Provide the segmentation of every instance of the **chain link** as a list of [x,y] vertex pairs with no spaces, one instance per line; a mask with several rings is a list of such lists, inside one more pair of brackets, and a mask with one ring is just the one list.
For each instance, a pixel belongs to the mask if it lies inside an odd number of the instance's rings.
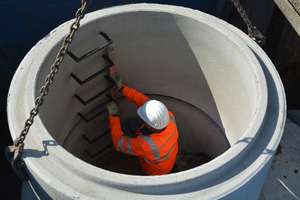
[[241,5],[239,0],[233,0],[231,1],[235,4],[234,5],[237,9],[237,10],[240,14],[244,21],[247,25],[249,34],[253,34],[254,32],[254,27],[251,22],[247,14],[246,15],[246,11],[244,10],[242,5]]
[[266,42],[266,37],[263,36],[258,30],[255,26],[253,26],[248,16],[240,3],[240,1],[238,0],[232,0],[232,1],[237,9],[237,10],[240,14],[246,24],[248,28],[248,33],[249,37],[253,39],[255,42],[261,46],[263,46]]
[[20,135],[14,142],[14,146],[18,146],[23,143],[28,132],[34,121],[34,117],[37,116],[37,115],[39,111],[39,107],[43,104],[44,98],[48,93],[49,89],[49,86],[53,83],[55,74],[58,72],[59,68],[60,65],[63,60],[68,48],[74,37],[75,32],[77,31],[80,25],[80,20],[85,17],[86,12],[86,8],[91,4],[92,0],[87,1],[83,0],[81,1],[82,5],[81,8],[78,9],[75,15],[75,21],[71,24],[69,33],[68,34],[65,38],[63,42],[62,46],[57,55],[56,58],[55,62],[53,64],[50,69],[50,74],[46,76],[45,81],[45,85],[41,87],[40,91],[40,95],[35,101],[35,106],[30,112],[30,117],[26,120],[24,129],[22,130]]

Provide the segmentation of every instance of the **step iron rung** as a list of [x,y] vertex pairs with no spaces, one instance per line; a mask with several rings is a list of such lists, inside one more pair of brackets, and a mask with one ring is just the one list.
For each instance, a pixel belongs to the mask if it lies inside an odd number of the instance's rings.
[[107,70],[114,66],[114,63],[108,58],[109,57],[105,55],[101,56],[109,63],[109,65],[92,75],[84,80],[80,80],[77,76],[72,73],[71,72],[71,77],[81,85],[83,85],[88,82],[95,78],[106,71]]
[[87,123],[91,122],[93,120],[102,114],[106,112],[106,109],[104,109],[102,110],[91,117],[90,118],[86,118],[84,115],[79,112],[78,113],[78,114],[81,118],[82,119]]
[[111,89],[116,86],[114,85],[110,85],[110,86],[94,96],[86,101],[83,100],[80,96],[75,93],[74,95],[84,106],[90,103],[98,98],[109,91]]
[[100,32],[100,36],[101,34],[107,41],[107,43],[103,45],[96,48],[84,55],[79,58],[71,52],[69,51],[67,51],[67,54],[74,60],[78,63],[94,54],[99,51],[111,44],[114,42],[103,32]]
[[110,143],[110,144],[106,146],[96,153],[95,154],[91,154],[87,149],[86,147],[84,150],[92,159],[96,157],[112,146],[113,146],[113,143]]
[[82,137],[90,144],[92,144],[99,140],[103,137],[109,133],[110,133],[110,129],[107,130],[103,133],[92,140],[91,140],[84,134],[82,134]]

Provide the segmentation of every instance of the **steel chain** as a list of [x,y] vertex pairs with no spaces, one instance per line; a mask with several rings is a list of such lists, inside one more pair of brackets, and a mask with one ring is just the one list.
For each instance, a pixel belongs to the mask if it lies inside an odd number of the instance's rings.
[[266,40],[266,36],[265,38],[258,30],[255,26],[253,26],[248,16],[240,3],[240,1],[238,0],[232,0],[232,1],[237,9],[237,10],[243,19],[243,20],[246,24],[248,28],[248,33],[249,37],[253,39],[255,42],[261,46],[265,44]]
[[26,135],[27,135],[30,128],[34,121],[34,117],[39,113],[39,107],[43,104],[44,98],[48,93],[49,89],[49,86],[53,83],[55,74],[58,72],[60,64],[61,64],[69,46],[73,39],[75,33],[78,29],[80,25],[80,20],[85,17],[86,12],[86,8],[91,4],[92,0],[87,1],[83,0],[81,2],[82,4],[81,8],[78,9],[75,15],[75,21],[71,24],[69,33],[68,34],[65,38],[63,42],[62,46],[57,55],[56,58],[55,62],[53,64],[50,69],[50,74],[46,76],[45,81],[45,85],[41,87],[40,92],[40,96],[36,98],[35,102],[35,106],[30,112],[30,117],[26,120],[24,129],[22,130],[20,135],[14,142],[14,146],[18,146],[24,142]]
[[247,14],[246,15],[246,11],[244,10],[242,5],[241,5],[239,0],[233,0],[231,1],[235,4],[234,5],[237,9],[237,10],[243,19],[244,21],[247,25],[249,33],[254,33],[254,27],[251,22]]

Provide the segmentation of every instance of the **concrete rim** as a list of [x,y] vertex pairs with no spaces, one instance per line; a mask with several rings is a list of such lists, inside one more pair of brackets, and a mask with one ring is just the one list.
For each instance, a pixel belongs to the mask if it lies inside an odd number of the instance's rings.
[[[58,160],[54,164],[69,168],[72,174],[76,174],[80,180],[83,177],[92,182],[111,187],[129,191],[134,187],[145,187],[143,193],[148,193],[146,186],[159,187],[162,185],[169,185],[171,190],[176,190],[176,184],[201,177],[201,183],[219,175],[215,170],[222,169],[226,170],[240,161],[237,159],[246,154],[251,147],[257,137],[256,134],[262,126],[253,126],[253,124],[263,124],[267,107],[267,85],[263,73],[257,62],[252,65],[257,77],[260,86],[258,104],[256,115],[247,131],[239,141],[227,151],[223,154],[209,163],[187,171],[163,176],[144,177],[128,175],[111,172],[89,165],[77,158],[73,156],[59,145],[53,149],[49,148],[49,154],[55,151],[54,158]],[[241,48],[247,49],[246,51],[250,52],[247,46],[242,43],[241,40],[232,33],[233,30],[250,46],[266,56],[262,51],[250,38],[246,38],[244,34],[222,21],[216,18],[191,9],[173,6],[150,4],[135,4],[110,8],[102,10],[101,13],[96,12],[87,14],[82,23],[82,27],[87,23],[92,21],[95,16],[102,17],[124,12],[145,11],[164,12],[168,12],[199,20],[209,20],[215,23],[208,24],[218,31],[221,31]],[[42,49],[45,50],[45,43],[57,44],[57,38],[62,38],[67,31],[71,22],[67,22],[53,31],[51,35],[45,38],[41,41],[29,52],[20,65],[21,66],[33,65],[28,75],[27,88],[33,88],[26,95],[28,100],[25,104],[25,117],[33,106],[34,98],[36,94],[34,95],[37,70],[41,66],[42,60],[47,54],[39,55],[40,57],[34,60],[30,58],[31,54],[35,54]],[[8,112],[9,124],[14,140],[18,135],[19,129],[23,127],[17,127],[15,124],[23,123],[24,119],[21,117],[15,117],[17,109],[15,109],[14,96],[11,88],[19,87],[20,81],[20,75],[18,75],[22,69],[19,67],[13,80],[10,88],[8,102]],[[37,116],[34,128],[33,126],[27,139],[37,142],[48,140],[54,140],[51,135],[47,132],[40,119]],[[42,174],[45,173],[42,168],[43,163],[41,164],[31,160],[30,155],[24,159],[29,168],[34,169]],[[70,196],[75,193],[69,188],[52,186],[63,192],[70,191]],[[241,142],[244,138],[253,138],[251,145]],[[256,60],[254,55],[248,54],[249,61]],[[44,181],[55,185],[52,181],[45,177]],[[273,144],[273,148],[277,147],[278,138]],[[281,138],[282,127],[278,130],[278,134]],[[38,134],[37,130],[45,130]],[[41,141],[35,141],[37,137]],[[273,66],[268,59],[269,65]],[[283,124],[285,118],[281,119]],[[226,30],[230,27],[231,31]],[[69,163],[70,159],[73,163]],[[58,181],[57,185],[61,185]],[[35,139],[32,138],[35,134]]]

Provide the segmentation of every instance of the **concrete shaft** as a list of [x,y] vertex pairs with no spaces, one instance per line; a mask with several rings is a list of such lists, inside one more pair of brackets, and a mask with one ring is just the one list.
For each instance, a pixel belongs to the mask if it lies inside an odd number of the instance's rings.
[[[135,176],[111,172],[91,165],[96,160],[90,158],[83,150],[88,144],[80,137],[83,133],[94,139],[108,128],[107,114],[102,115],[89,123],[85,123],[76,113],[80,112],[87,116],[91,116],[101,110],[107,100],[104,95],[84,107],[74,96],[74,93],[87,100],[109,86],[103,74],[82,86],[70,76],[71,72],[83,80],[108,65],[101,55],[108,53],[106,48],[77,64],[69,55],[65,57],[37,117],[25,141],[24,159],[30,175],[32,188],[41,199],[71,199],[75,198],[90,199],[147,199],[155,197],[166,199],[200,198],[205,199],[253,199],[258,198],[283,131],[286,108],[284,91],[279,77],[273,65],[262,49],[245,34],[223,21],[198,11],[181,7],[151,4],[132,4],[97,11],[86,15],[69,48],[78,57],[105,43],[99,32],[103,31],[112,38],[117,72],[122,76],[123,83],[165,103],[175,115],[179,131],[179,148],[189,153],[204,153],[214,158],[210,163],[185,171],[161,176]],[[8,117],[11,134],[14,140],[18,136],[39,92],[52,64],[72,21],[69,21],[54,30],[44,38],[26,55],[15,74],[11,84],[8,100]],[[126,130],[125,122],[128,117],[137,115],[135,106],[119,95],[119,111],[125,134]],[[94,152],[112,141],[108,135],[90,149]]]

